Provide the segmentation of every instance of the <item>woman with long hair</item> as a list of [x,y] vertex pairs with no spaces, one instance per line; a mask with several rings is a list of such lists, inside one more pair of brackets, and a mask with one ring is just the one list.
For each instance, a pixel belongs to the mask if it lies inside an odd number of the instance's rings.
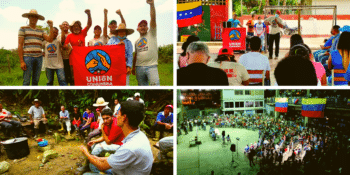
[[329,77],[329,82],[331,82],[331,78],[335,78],[333,79],[338,81],[334,81],[334,85],[349,85],[350,77],[350,73],[348,69],[349,65],[350,57],[350,43],[349,45],[350,37],[350,26],[345,26],[339,30],[342,31],[342,32],[339,38],[338,44],[337,46],[337,50],[333,50],[330,54],[331,57],[329,58],[328,62],[328,66],[329,70],[334,69],[334,77]]

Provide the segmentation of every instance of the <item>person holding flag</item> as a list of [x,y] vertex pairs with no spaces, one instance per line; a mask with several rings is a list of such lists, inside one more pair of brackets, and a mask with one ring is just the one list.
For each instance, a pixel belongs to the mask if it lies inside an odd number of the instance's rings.
[[125,24],[123,23],[121,23],[116,30],[111,31],[111,33],[115,35],[108,41],[107,45],[116,45],[120,44],[125,46],[125,50],[126,66],[127,75],[126,76],[126,85],[129,85],[129,77],[131,73],[131,70],[133,62],[133,46],[130,40],[127,39],[127,35],[130,35],[134,33],[134,30],[132,29],[127,29]]

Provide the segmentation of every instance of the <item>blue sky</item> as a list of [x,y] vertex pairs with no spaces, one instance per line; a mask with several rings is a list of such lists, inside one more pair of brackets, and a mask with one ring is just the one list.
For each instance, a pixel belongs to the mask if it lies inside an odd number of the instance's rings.
[[[123,15],[127,23],[127,27],[135,30],[133,34],[127,37],[134,43],[138,38],[140,34],[136,31],[138,22],[144,19],[148,21],[150,20],[150,8],[146,1],[147,0],[0,0],[0,48],[11,49],[17,48],[18,44],[18,31],[20,27],[28,24],[28,20],[21,15],[30,11],[30,9],[36,9],[39,13],[45,17],[45,21],[38,21],[38,25],[46,25],[46,20],[53,20],[55,28],[64,21],[68,21],[70,23],[75,20],[80,20],[84,28],[87,23],[87,16],[84,12],[86,8],[91,10],[93,24],[86,38],[86,42],[93,38],[93,27],[96,25],[103,27],[103,12],[104,8],[108,8],[108,21],[113,19],[117,20],[118,24],[121,22],[120,17],[116,14],[116,10],[121,9]],[[155,0],[156,13],[158,45],[173,44],[173,0]]]

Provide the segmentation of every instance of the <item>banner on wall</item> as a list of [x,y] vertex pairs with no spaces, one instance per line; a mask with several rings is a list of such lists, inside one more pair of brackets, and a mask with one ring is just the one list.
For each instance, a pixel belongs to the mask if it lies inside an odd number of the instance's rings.
[[222,39],[224,48],[225,47],[229,47],[233,49],[234,50],[246,50],[246,28],[224,28],[223,37]]
[[301,115],[306,117],[317,118],[323,118],[324,116],[324,111],[326,103],[327,98],[303,98],[302,101],[302,108]]
[[221,23],[228,20],[228,10],[226,5],[211,5],[210,8],[210,17],[211,35],[211,40],[222,40],[223,24]]
[[111,46],[106,46],[84,47],[74,47],[70,55],[70,60],[72,61],[74,77],[75,85],[78,86],[126,86],[126,72],[125,49],[125,45],[113,45]]
[[192,2],[177,4],[177,23],[179,28],[184,27],[190,26],[195,24],[199,24],[203,22],[202,18],[203,12],[201,4],[201,1],[196,1],[198,2]]
[[286,113],[288,109],[288,98],[275,98],[275,111],[277,112]]

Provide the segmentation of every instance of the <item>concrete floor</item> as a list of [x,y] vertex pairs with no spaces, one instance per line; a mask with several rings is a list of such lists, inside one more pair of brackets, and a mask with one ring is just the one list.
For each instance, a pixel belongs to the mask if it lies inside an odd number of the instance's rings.
[[[194,139],[196,135],[196,127],[194,127],[194,131],[191,132],[187,135],[181,135],[178,137],[177,154],[177,174],[182,175],[210,175],[213,170],[215,175],[228,174],[237,174],[240,172],[242,175],[255,174],[259,171],[259,167],[255,161],[256,165],[252,167],[250,167],[248,158],[243,153],[245,145],[253,143],[258,140],[258,131],[254,131],[245,129],[229,128],[218,128],[221,133],[225,129],[226,135],[230,135],[232,143],[236,144],[236,148],[238,151],[238,157],[236,151],[234,154],[234,159],[237,163],[232,164],[232,153],[230,150],[230,144],[222,145],[222,139],[218,139],[214,142],[209,135],[209,127],[208,125],[206,131],[202,130],[198,130],[198,138],[202,143],[201,145],[197,145],[193,147],[189,147],[189,141]],[[236,138],[239,137],[238,148]]]

